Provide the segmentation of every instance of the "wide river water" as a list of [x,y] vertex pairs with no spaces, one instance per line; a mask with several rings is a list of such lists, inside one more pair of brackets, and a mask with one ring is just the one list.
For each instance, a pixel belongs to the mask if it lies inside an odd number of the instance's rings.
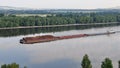
[[[88,33],[86,34],[95,33],[105,32],[109,30],[118,31],[120,30],[120,26],[114,26],[109,27],[94,28],[84,29],[75,29],[65,30],[63,31],[58,28],[58,32],[56,29],[55,32],[53,27],[52,31],[44,32],[44,30],[40,32],[38,29],[39,32],[35,32],[33,33],[30,29],[28,35],[25,30],[24,32],[25,29],[20,31],[21,30],[0,30],[1,31],[0,33],[3,33],[2,35],[0,34],[0,65],[2,64],[6,64],[14,62],[20,64],[20,68],[23,68],[23,66],[27,66],[27,68],[81,68],[81,63],[82,59],[85,54],[88,54],[92,64],[93,68],[100,68],[101,62],[107,57],[109,57],[112,61],[114,68],[118,68],[118,60],[120,60],[120,33],[111,34],[111,35],[92,36],[87,37],[70,39],[62,40],[55,41],[42,43],[30,44],[20,44],[19,41],[21,39],[24,37],[28,37],[42,35],[50,35],[59,36],[68,35],[81,34]],[[16,32],[16,31],[22,33],[18,35]],[[37,30],[36,28],[35,30]]]

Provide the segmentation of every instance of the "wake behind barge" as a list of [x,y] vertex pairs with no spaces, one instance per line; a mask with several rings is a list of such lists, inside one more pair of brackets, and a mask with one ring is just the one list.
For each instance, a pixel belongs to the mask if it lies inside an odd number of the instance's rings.
[[66,39],[77,38],[91,36],[104,35],[114,34],[116,32],[103,32],[105,33],[101,33],[89,34],[79,34],[75,35],[61,36],[56,36],[48,35],[40,36],[30,37],[26,37],[22,39],[20,39],[20,43],[25,44],[30,44],[37,43],[48,42],[53,41]]

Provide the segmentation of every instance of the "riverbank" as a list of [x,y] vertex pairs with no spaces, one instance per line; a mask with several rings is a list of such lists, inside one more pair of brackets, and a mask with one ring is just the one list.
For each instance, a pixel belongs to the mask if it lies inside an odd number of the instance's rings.
[[0,28],[0,30],[5,29],[15,29],[28,28],[39,28],[52,27],[56,27],[69,26],[81,26],[94,25],[100,25],[113,24],[118,24],[120,22],[110,22],[108,23],[95,23],[83,24],[71,24],[59,25],[52,25],[40,26],[26,26],[16,27],[12,27]]

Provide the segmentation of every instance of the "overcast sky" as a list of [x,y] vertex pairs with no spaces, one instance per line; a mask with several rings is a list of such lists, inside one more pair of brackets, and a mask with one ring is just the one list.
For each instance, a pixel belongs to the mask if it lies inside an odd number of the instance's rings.
[[41,9],[50,8],[56,8],[63,9],[61,8],[68,9],[72,9],[70,8],[75,9],[87,9],[102,8],[108,8],[113,7],[120,6],[120,0],[0,0],[0,6],[6,6],[21,7],[36,8],[43,8]]

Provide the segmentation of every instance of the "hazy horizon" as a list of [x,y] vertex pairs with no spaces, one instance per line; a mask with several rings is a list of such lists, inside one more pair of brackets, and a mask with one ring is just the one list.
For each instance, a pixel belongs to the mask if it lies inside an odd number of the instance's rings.
[[106,8],[110,8],[118,6],[120,6],[120,0],[110,0],[112,1],[108,0],[89,0],[91,1],[83,0],[85,1],[81,0],[75,0],[77,1],[73,0],[42,0],[44,1],[40,0],[39,1],[37,0],[0,0],[0,6],[5,6],[20,7],[30,8],[41,9],[91,9]]

